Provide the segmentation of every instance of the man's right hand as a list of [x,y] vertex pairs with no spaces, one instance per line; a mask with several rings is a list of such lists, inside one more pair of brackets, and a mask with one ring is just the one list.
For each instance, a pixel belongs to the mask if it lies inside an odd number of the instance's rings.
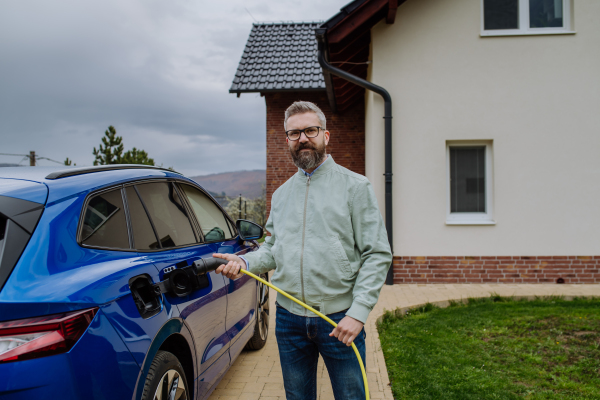
[[222,274],[230,279],[236,279],[242,276],[239,269],[247,269],[246,263],[241,258],[236,255],[232,254],[226,254],[214,253],[212,257],[224,259],[229,262],[220,266],[214,271],[218,274]]

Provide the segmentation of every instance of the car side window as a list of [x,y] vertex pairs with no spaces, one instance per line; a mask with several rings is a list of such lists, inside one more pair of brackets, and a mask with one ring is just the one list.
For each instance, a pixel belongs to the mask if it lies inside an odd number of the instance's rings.
[[172,182],[155,182],[136,185],[137,190],[153,224],[159,239],[160,244],[162,248],[167,248],[193,244],[197,242],[192,226],[182,202]]
[[125,187],[129,212],[133,235],[134,248],[140,250],[152,250],[161,248],[153,228],[148,218],[148,216],[133,186]]
[[221,241],[233,237],[233,233],[231,230],[226,218],[220,208],[207,196],[199,190],[189,185],[181,185],[182,188],[193,210],[200,225],[204,238],[205,242]]
[[81,233],[81,243],[88,246],[119,249],[130,249],[126,220],[122,198],[121,189],[117,189],[93,196],[88,202],[86,208]]

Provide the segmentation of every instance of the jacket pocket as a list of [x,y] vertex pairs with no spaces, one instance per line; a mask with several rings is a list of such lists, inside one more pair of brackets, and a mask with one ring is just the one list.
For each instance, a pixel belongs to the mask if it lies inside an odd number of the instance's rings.
[[337,264],[343,273],[344,276],[349,279],[353,276],[349,260],[343,247],[337,235],[330,235],[330,242],[331,248],[336,258]]

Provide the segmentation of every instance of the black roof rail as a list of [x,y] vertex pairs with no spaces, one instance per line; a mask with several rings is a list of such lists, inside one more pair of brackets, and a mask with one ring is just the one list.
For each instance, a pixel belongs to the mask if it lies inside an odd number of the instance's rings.
[[87,167],[73,168],[57,171],[49,174],[44,178],[51,180],[91,173],[98,172],[115,170],[134,169],[152,169],[172,172],[183,175],[177,172],[166,168],[148,165],[134,164],[111,164],[109,165],[103,165]]

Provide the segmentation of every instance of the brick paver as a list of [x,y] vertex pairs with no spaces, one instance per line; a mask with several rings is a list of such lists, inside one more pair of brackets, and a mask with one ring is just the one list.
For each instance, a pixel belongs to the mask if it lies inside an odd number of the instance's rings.
[[[555,295],[570,298],[578,296],[600,296],[600,284],[578,285],[565,284],[561,285],[553,284],[402,284],[383,287],[378,304],[371,313],[365,327],[367,335],[366,352],[366,365],[371,399],[393,399],[383,355],[376,326],[377,319],[387,310],[410,308],[429,302],[443,306],[450,300],[465,300],[471,297],[486,297],[494,293],[504,296],[530,297]],[[258,351],[243,351],[208,400],[285,400],[285,394],[275,335],[275,292],[271,289],[271,317],[268,342],[264,348]],[[327,372],[322,359],[318,360],[318,400],[333,400],[333,393]]]

